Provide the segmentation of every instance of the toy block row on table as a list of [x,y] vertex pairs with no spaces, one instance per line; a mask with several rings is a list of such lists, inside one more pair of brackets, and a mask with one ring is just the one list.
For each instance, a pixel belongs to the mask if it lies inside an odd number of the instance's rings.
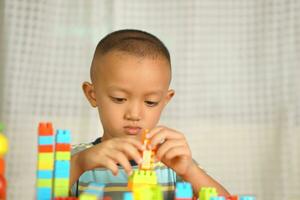
[[202,187],[199,192],[199,200],[255,200],[255,197],[250,195],[240,195],[242,196],[234,195],[225,197],[223,196],[218,196],[216,189],[217,188],[209,187]]
[[6,199],[6,192],[7,184],[5,176],[5,162],[4,157],[8,150],[8,141],[6,137],[5,136],[2,131],[4,130],[4,126],[1,122],[0,124],[0,199]]
[[70,149],[71,135],[70,131],[66,130],[62,130],[58,129],[54,138],[54,133],[52,123],[39,123],[38,132],[38,153],[37,186],[37,200],[49,200],[53,198],[62,197],[68,197],[69,193],[70,162]]

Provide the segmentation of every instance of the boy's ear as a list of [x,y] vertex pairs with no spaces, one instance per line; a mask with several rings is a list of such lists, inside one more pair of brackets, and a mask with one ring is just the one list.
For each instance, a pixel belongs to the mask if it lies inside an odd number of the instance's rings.
[[96,95],[93,84],[92,84],[88,82],[84,82],[82,85],[82,88],[84,93],[86,97],[90,103],[92,107],[97,107],[96,96]]
[[173,89],[169,89],[171,90],[168,90],[167,94],[165,98],[166,98],[165,105],[170,101],[175,94],[175,91]]

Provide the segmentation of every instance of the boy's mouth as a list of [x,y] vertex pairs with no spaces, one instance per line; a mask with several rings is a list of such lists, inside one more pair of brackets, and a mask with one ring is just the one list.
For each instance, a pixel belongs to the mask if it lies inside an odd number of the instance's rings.
[[135,135],[139,134],[142,128],[141,127],[131,126],[125,126],[124,128],[126,133],[130,135]]

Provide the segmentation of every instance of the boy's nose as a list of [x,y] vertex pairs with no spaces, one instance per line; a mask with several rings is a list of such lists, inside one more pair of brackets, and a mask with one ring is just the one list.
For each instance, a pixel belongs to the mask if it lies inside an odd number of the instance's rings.
[[136,104],[130,106],[125,114],[125,116],[124,116],[126,120],[138,121],[141,120],[141,111],[142,113],[140,105]]

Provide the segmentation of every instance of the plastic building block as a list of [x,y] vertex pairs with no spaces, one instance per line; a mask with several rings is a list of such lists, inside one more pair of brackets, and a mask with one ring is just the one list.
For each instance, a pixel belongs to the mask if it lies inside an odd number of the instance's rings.
[[69,130],[64,130],[58,129],[56,132],[56,143],[63,143],[70,144],[71,142],[71,134]]
[[71,158],[71,153],[69,152],[63,152],[57,151],[55,157],[56,160],[70,160]]
[[210,200],[226,200],[224,196],[212,196],[214,197],[210,197]]
[[106,196],[102,198],[104,199],[102,200],[112,200],[112,197],[108,196]]
[[0,134],[4,129],[5,128],[3,123],[0,123]]
[[141,170],[134,170],[132,174],[128,179],[128,188],[131,190],[135,189],[133,188],[135,187],[143,185],[157,185],[157,178],[156,173],[155,171]]
[[232,195],[230,196],[226,196],[226,200],[238,200],[238,196],[236,195]]
[[163,192],[162,194],[161,186],[157,185],[142,185],[144,186],[135,187],[133,190],[133,192],[134,200],[163,200]]
[[53,182],[52,177],[53,179],[54,158],[53,145],[54,141],[53,132],[53,128],[51,123],[39,123],[38,132],[38,149],[37,182],[37,195],[36,199],[39,200],[51,200],[52,198],[52,189]]
[[52,179],[53,175],[53,174],[52,170],[39,170],[37,173],[37,178],[40,179]]
[[256,198],[254,196],[246,195],[241,195],[239,198],[239,200],[255,200]]
[[74,197],[58,197],[54,198],[54,200],[78,200],[78,198]]
[[0,175],[0,199],[4,199],[5,200],[6,198],[6,188],[7,186],[6,183],[7,185],[5,177],[2,175]]
[[41,123],[43,122],[39,123],[38,132],[40,136],[48,136],[53,135],[53,130],[52,123],[49,122],[45,123]]
[[92,194],[86,194],[84,193],[80,195],[79,199],[82,200],[97,200],[97,196],[96,196]]
[[179,199],[192,199],[193,197],[193,192],[191,184],[186,182],[178,182],[177,184],[176,182],[175,198],[176,200]]
[[61,143],[57,143],[55,146],[55,150],[58,151],[65,151],[70,152],[71,148],[71,145],[69,144]]
[[52,145],[54,141],[53,140],[53,136],[40,136],[38,139],[39,146],[40,145]]
[[210,200],[211,197],[218,196],[216,189],[217,188],[209,187],[202,187],[199,193],[199,200]]
[[6,137],[1,133],[0,134],[0,157],[1,157],[7,153],[8,149],[8,141]]
[[4,175],[5,173],[5,163],[4,159],[0,157],[0,175]]
[[125,192],[123,195],[123,200],[133,200],[133,196],[132,192]]

